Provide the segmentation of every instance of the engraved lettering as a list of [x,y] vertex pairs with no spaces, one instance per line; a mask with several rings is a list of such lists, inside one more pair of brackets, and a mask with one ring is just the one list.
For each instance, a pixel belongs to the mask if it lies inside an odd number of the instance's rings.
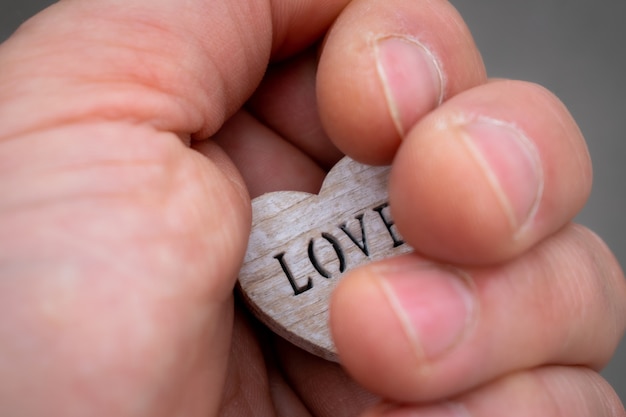
[[291,286],[294,292],[294,295],[297,296],[313,288],[312,278],[308,277],[307,280],[307,284],[303,286],[298,285],[289,268],[284,259],[284,252],[273,257],[277,259]]
[[385,214],[384,209],[389,207],[389,203],[385,203],[373,209],[373,210],[378,213],[380,217],[387,229],[393,241],[393,247],[395,248],[400,246],[406,243],[398,236],[394,230],[394,223],[390,216]]
[[[329,243],[333,247],[331,252],[329,247],[323,248],[316,248],[316,238],[309,239],[307,252],[310,263],[320,276],[327,279],[332,279],[335,275],[344,273],[348,269],[346,253],[342,247],[339,239],[331,233],[321,232],[321,239]],[[353,218],[358,221],[359,227],[348,228],[348,222],[341,223],[338,227],[363,254],[369,258],[371,254],[365,224],[365,213],[360,213]],[[305,293],[315,287],[312,277],[307,277],[306,284],[302,285],[298,283],[285,259],[285,251],[274,256],[279,263],[285,276],[286,276],[295,296]],[[393,242],[393,248],[397,248],[405,243],[396,231],[395,224],[389,213],[389,204],[385,203],[371,209],[378,214]],[[338,270],[328,267],[328,262],[336,259],[338,263]],[[356,250],[350,248],[349,253]]]
[[[337,256],[339,263],[339,272],[341,273],[345,272],[346,268],[346,263],[344,254],[342,249],[337,239],[332,235],[328,233],[322,233],[322,237],[331,244]],[[332,274],[325,268],[321,264],[317,258],[315,254],[314,245],[314,239],[311,239],[308,246],[308,255],[311,262],[314,267],[318,272],[322,276],[327,279],[332,278]]]
[[365,230],[364,223],[364,214],[360,214],[355,217],[359,222],[361,233],[361,240],[357,239],[347,228],[346,222],[339,226],[340,228],[350,239],[365,255],[365,256],[369,257],[369,251],[367,243]]

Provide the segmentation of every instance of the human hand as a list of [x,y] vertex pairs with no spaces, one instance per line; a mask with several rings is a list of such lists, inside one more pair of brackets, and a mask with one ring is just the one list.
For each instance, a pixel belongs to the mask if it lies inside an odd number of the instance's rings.
[[[426,411],[452,412],[447,399],[464,406],[472,416],[512,415],[623,416],[623,407],[595,371],[608,360],[624,328],[626,291],[620,269],[606,247],[586,229],[569,223],[588,195],[591,175],[585,145],[572,119],[555,98],[536,86],[514,82],[486,82],[482,62],[460,18],[447,3],[439,1],[352,1],[344,1],[254,2],[94,1],[65,0],[32,21],[0,49],[0,190],[0,260],[2,317],[0,321],[0,415],[228,416],[233,415],[354,415],[377,401],[376,395]],[[344,151],[364,161],[382,163],[394,159],[390,194],[397,224],[405,239],[421,253],[354,272],[343,280],[332,302],[332,326],[342,363],[356,383],[339,366],[314,358],[254,327],[240,310],[234,313],[232,289],[246,243],[250,213],[246,185],[251,195],[284,188],[316,191],[327,168],[341,156],[328,136]],[[503,131],[523,134],[537,154],[506,151],[494,137]],[[400,61],[417,47],[390,35],[417,39],[435,55],[442,78],[424,60]],[[396,62],[384,88],[373,42],[390,38],[378,55]],[[434,268],[425,258],[456,267],[463,279],[450,278],[450,267]],[[470,279],[468,303],[455,292]],[[286,61],[273,67],[258,87],[269,59]],[[316,114],[316,76],[320,110],[327,137]],[[392,407],[386,403],[367,412],[373,417]],[[322,48],[318,42],[339,15]],[[431,112],[439,101],[438,81],[446,102]],[[410,324],[419,322],[419,336]]]

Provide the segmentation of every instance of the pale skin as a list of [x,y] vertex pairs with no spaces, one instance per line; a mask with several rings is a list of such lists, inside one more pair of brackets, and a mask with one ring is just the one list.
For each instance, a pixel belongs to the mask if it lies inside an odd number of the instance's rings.
[[[506,80],[488,81],[478,52],[460,15],[443,0],[278,0],[274,1],[64,0],[31,20],[0,48],[0,394],[0,415],[15,416],[430,416],[626,416],[617,395],[598,373],[611,357],[626,325],[626,287],[621,269],[608,248],[592,232],[571,222],[589,196],[592,173],[587,147],[574,121],[558,99],[538,85]],[[317,359],[276,338],[251,320],[232,294],[250,226],[250,197],[278,189],[317,191],[327,169],[345,153],[366,163],[391,163],[390,199],[398,229],[418,253],[363,268],[347,275],[332,296],[330,323],[342,365]]]

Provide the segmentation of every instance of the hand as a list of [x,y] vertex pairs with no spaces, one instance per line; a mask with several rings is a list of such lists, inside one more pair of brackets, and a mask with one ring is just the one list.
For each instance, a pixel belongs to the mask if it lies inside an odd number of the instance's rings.
[[[538,86],[512,81],[488,82],[478,53],[460,17],[443,1],[207,1],[135,0],[120,2],[67,0],[59,3],[26,24],[0,50],[0,302],[0,415],[118,416],[345,415],[418,411],[425,415],[624,416],[623,405],[596,372],[608,360],[625,327],[626,289],[621,271],[609,251],[590,231],[569,223],[589,194],[591,173],[588,155],[577,127],[559,101]],[[398,229],[419,254],[366,267],[345,277],[333,297],[331,325],[344,368],[317,359],[266,333],[233,303],[232,289],[245,248],[250,219],[249,196],[276,189],[317,190],[326,170],[345,152],[367,163],[393,162],[390,196]]]

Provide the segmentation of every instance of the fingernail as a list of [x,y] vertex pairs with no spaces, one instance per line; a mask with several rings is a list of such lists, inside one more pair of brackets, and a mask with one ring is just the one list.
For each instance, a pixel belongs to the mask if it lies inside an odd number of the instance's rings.
[[454,269],[425,264],[408,259],[399,259],[392,264],[384,264],[375,271],[381,279],[381,285],[391,307],[404,330],[408,341],[420,360],[426,365],[448,352],[461,342],[475,320],[476,304],[469,277]]
[[421,117],[441,103],[443,94],[443,78],[440,67],[432,53],[420,43],[408,37],[390,36],[378,40],[375,47],[378,73],[383,86],[389,110],[399,135],[403,137],[408,129],[418,121]]
[[506,215],[513,230],[518,234],[529,224],[537,210],[543,190],[543,172],[538,152],[535,146],[518,128],[500,121],[488,119],[480,119],[465,126],[464,130],[468,133],[464,137],[468,147],[480,166],[498,199]]
[[440,405],[428,406],[416,408],[412,407],[405,407],[394,409],[384,413],[381,417],[469,417],[469,414],[462,405],[454,403],[446,403]]

